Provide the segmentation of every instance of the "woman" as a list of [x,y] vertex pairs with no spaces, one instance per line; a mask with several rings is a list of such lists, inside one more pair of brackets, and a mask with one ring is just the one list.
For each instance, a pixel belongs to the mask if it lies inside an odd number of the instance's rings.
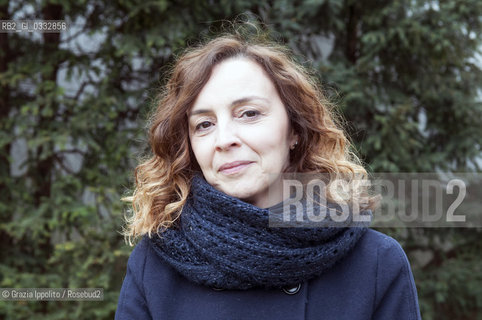
[[[136,168],[136,190],[131,198],[134,214],[128,221],[127,235],[130,239],[143,236],[130,256],[115,319],[416,319],[420,319],[416,289],[408,261],[401,247],[394,239],[368,228],[365,222],[313,228],[291,224],[286,227],[272,227],[269,222],[297,206],[284,206],[288,201],[282,174],[327,173],[329,187],[335,180],[354,181],[361,176],[365,180],[366,172],[349,151],[349,142],[334,119],[328,102],[306,72],[290,58],[283,48],[260,40],[244,39],[238,35],[218,37],[202,46],[189,50],[178,59],[150,124],[150,144],[154,155]],[[326,196],[330,205],[314,205],[318,211],[328,211],[341,195],[328,187]],[[354,199],[364,194],[363,188],[354,186],[348,193]],[[367,214],[374,204],[370,201],[364,208]],[[307,211],[303,208],[302,217],[306,218]],[[290,211],[286,218],[298,214]],[[351,214],[355,202],[350,201]]]

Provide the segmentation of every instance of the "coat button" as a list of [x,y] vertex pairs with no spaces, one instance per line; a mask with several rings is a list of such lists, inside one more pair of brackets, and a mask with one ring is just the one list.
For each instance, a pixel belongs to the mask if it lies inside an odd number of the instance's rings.
[[222,291],[225,289],[217,287],[213,287],[211,288],[215,291]]
[[301,287],[301,283],[298,284],[298,285],[291,287],[283,287],[282,289],[285,293],[289,295],[293,295],[299,292]]

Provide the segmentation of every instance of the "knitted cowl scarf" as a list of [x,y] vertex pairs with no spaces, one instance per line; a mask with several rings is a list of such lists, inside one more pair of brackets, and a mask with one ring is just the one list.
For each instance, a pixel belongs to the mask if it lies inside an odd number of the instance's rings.
[[367,223],[351,227],[299,228],[301,227],[275,228],[268,226],[270,210],[262,209],[220,192],[207,183],[201,176],[194,176],[192,183],[190,194],[182,211],[178,227],[168,229],[159,234],[154,235],[149,241],[157,254],[165,261],[186,278],[196,283],[220,289],[247,289],[255,287],[276,288],[297,284],[322,274],[348,253],[367,230]]

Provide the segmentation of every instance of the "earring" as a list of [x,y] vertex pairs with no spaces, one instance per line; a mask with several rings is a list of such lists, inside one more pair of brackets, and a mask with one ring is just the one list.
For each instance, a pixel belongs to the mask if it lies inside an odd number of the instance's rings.
[[298,141],[294,141],[296,142],[291,146],[290,147],[291,150],[294,150],[296,147],[298,143]]

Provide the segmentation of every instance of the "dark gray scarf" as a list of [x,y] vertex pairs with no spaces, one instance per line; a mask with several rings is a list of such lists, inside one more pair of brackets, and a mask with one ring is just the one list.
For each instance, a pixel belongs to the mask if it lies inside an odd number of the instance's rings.
[[[191,192],[182,211],[178,227],[167,230],[149,240],[158,255],[186,278],[198,284],[225,289],[246,289],[254,287],[274,288],[297,284],[322,274],[345,256],[351,250],[366,231],[368,223],[351,224],[351,227],[336,227],[332,226],[320,228],[296,227],[269,227],[269,209],[262,209],[225,194],[215,189],[199,176],[195,176],[192,183]],[[371,212],[366,210],[365,214],[371,216]]]

